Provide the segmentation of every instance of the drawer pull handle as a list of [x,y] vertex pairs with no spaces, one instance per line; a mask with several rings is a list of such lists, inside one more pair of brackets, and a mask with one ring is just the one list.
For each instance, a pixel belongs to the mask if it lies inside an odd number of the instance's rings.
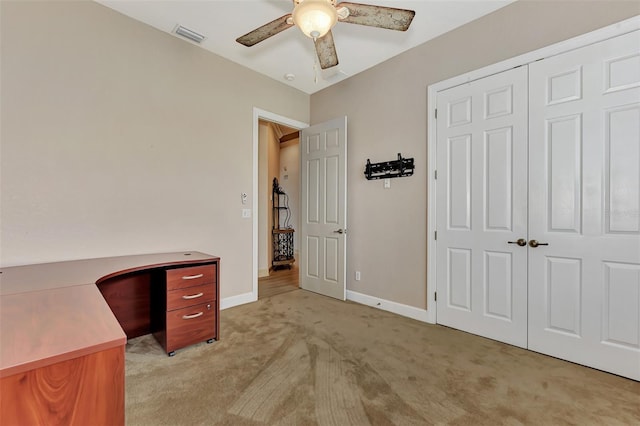
[[185,280],[190,280],[200,278],[204,276],[204,274],[202,273],[198,274],[189,276],[182,276],[182,279]]
[[193,299],[195,299],[203,296],[204,293],[202,292],[199,293],[191,295],[183,295],[182,298],[186,300]]
[[186,320],[196,318],[201,316],[205,313],[203,312],[199,312],[199,313],[187,315],[183,315],[183,317],[182,318]]

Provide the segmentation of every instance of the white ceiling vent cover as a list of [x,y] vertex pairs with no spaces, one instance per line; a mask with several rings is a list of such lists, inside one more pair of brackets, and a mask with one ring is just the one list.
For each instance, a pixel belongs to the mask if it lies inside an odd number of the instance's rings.
[[206,37],[196,32],[179,25],[175,28],[174,33],[183,37],[189,40],[199,44],[206,39]]

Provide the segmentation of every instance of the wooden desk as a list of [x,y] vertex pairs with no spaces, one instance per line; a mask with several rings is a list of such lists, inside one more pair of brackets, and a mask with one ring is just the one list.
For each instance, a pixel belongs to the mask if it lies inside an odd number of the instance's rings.
[[[157,271],[185,266],[219,263],[219,258],[198,252],[157,254],[114,257],[12,267],[0,269],[0,422],[3,426],[30,424],[124,425],[124,350],[126,335],[100,291],[95,284],[137,273]],[[218,331],[219,298],[216,294],[216,339]]]

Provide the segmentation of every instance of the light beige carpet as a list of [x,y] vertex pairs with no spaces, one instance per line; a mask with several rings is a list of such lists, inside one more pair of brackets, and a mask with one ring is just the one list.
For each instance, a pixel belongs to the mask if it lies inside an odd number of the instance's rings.
[[640,383],[444,327],[426,324],[358,304],[335,301],[300,289],[223,311],[221,315],[221,340],[212,344],[198,344],[179,351],[175,357],[168,358],[150,335],[128,342],[126,357],[126,419],[128,425],[418,425],[440,424],[463,425],[640,425]]

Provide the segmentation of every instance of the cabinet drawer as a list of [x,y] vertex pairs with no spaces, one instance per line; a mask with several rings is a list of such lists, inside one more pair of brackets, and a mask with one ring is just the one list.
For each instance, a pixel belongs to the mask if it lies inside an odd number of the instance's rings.
[[215,324],[216,320],[215,307],[215,303],[205,303],[203,304],[172,311],[166,313],[166,351],[170,352],[189,345],[217,337]]
[[166,274],[167,290],[174,290],[180,288],[191,287],[207,283],[216,283],[216,264],[191,267],[170,269],[166,269]]
[[198,286],[178,289],[167,292],[167,303],[166,310],[169,311],[199,304],[213,302],[215,301],[215,284],[205,284]]

